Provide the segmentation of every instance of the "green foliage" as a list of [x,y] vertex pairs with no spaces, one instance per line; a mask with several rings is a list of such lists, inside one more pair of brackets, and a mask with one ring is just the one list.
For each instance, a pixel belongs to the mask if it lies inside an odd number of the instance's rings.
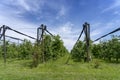
[[31,58],[31,57],[33,53],[33,46],[31,42],[27,40],[23,40],[25,41],[21,44],[20,43],[20,47],[18,48],[20,48],[20,52],[19,57],[22,59],[27,59]]
[[[44,35],[44,37],[42,41],[41,40],[40,44],[37,44],[37,42],[34,44],[33,44],[29,41],[25,39],[24,42],[20,43],[21,44],[9,43],[9,41],[6,41],[6,45],[7,53],[6,52],[7,58],[11,58],[26,59],[33,59],[33,63],[32,65],[36,67],[37,66],[39,62],[45,62],[51,59],[53,60],[57,60],[58,58],[62,57],[68,53],[68,52],[64,45],[62,40],[61,40],[59,35],[56,36]],[[0,57],[3,57],[3,44],[1,44],[0,47],[0,53],[1,53]]]
[[2,50],[2,46],[0,46],[0,58],[2,58],[3,51]]
[[[90,55],[92,52],[92,55],[96,58],[103,59],[107,61],[111,61],[109,62],[116,60],[116,62],[118,62],[120,57],[120,37],[116,36],[112,36],[112,39],[104,41],[102,41],[98,44],[94,44],[92,45],[90,41],[90,47],[91,51]],[[85,59],[86,55],[86,46],[84,42],[80,41],[76,43],[76,44],[71,51],[71,58],[75,61],[82,61],[82,59]]]
[[[30,41],[26,40],[24,40],[24,42],[20,44],[12,43],[11,43],[8,41],[6,41],[6,51],[7,53],[6,54],[7,58],[13,58],[26,59],[30,59],[33,53],[33,47],[34,47],[32,43]],[[1,44],[0,49],[1,56],[0,54],[0,56],[3,57],[3,52],[4,54],[3,48],[3,44]]]
[[64,41],[60,40],[60,36],[58,35],[53,37],[52,35],[52,37],[48,35],[45,35],[43,39],[40,43],[40,44],[35,45],[34,47],[33,62],[32,66],[35,67],[37,66],[39,62],[44,63],[42,62],[47,62],[49,60],[56,60],[60,58],[61,57],[65,56],[68,52],[66,48],[64,47],[63,42]]
[[19,54],[18,48],[18,44],[17,46],[14,42],[13,44],[7,44],[7,58],[18,58]]
[[44,41],[41,45],[42,49],[42,54],[43,52],[45,61],[49,61],[47,60],[51,59],[52,49],[51,50],[52,44],[52,37],[48,35],[45,35],[45,37]]
[[71,51],[71,56],[74,61],[82,61],[80,60],[84,59],[85,51],[85,44],[81,41],[79,41],[73,48]]
[[32,57],[33,61],[31,65],[31,68],[36,67],[38,66],[39,62],[43,61],[42,60],[42,56],[41,58],[42,51],[41,46],[39,46],[36,42],[33,48],[33,52]]
[[63,56],[68,53],[67,49],[64,47],[63,42],[64,41],[60,40],[60,36],[58,35],[56,36],[55,36],[53,41],[52,42],[52,46],[51,47],[52,51],[52,55],[51,55],[54,60],[56,60],[58,58]]
[[94,44],[92,48],[92,54],[93,54],[95,58],[101,58],[102,56],[102,55],[101,52],[102,54],[101,50],[102,52],[101,48],[101,44]]
[[100,66],[100,62],[99,61],[95,61],[94,66],[94,68],[98,69]]
[[40,45],[41,51],[42,53],[41,54],[42,62],[44,58],[44,61],[47,61],[51,59],[55,60],[59,58],[64,56],[64,55],[68,53],[67,49],[64,47],[63,42],[60,38],[60,36],[59,35],[52,37],[48,35],[45,35],[44,40],[42,41]]
[[66,58],[65,58],[62,60],[50,61],[43,64],[39,64],[37,68],[32,68],[28,67],[31,60],[14,60],[8,59],[5,67],[3,60],[0,60],[0,80],[120,80],[120,64],[106,63],[100,60],[100,65],[97,69],[95,68],[94,67],[94,61],[93,61],[89,63],[72,62],[70,60],[70,64],[68,65],[64,64],[63,61],[65,61]]
[[103,41],[98,44],[93,45],[92,52],[95,57],[98,58],[104,59],[108,61],[112,61],[112,60],[116,59],[116,61],[117,63],[120,57],[120,44],[119,37],[117,36],[112,36],[112,39],[107,41]]

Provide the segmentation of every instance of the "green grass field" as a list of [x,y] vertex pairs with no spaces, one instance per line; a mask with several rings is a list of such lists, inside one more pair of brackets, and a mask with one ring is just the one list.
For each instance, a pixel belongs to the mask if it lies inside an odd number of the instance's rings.
[[31,61],[29,60],[7,60],[6,66],[5,63],[4,65],[2,58],[0,61],[0,80],[120,80],[120,64],[110,63],[106,63],[103,61],[97,60],[98,64],[99,64],[98,68],[95,68],[95,64],[96,60],[93,60],[93,61],[89,63],[79,62],[74,62],[70,61],[69,64],[65,64],[65,59],[60,59],[56,61],[50,61],[46,63],[42,64],[38,64],[40,65],[36,68],[30,68],[29,65]]

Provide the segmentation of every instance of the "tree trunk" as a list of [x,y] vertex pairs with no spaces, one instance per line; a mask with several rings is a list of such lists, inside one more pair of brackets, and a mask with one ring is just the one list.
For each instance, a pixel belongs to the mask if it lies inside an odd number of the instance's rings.
[[111,63],[111,57],[108,58]]
[[116,57],[116,62],[118,62],[118,57]]

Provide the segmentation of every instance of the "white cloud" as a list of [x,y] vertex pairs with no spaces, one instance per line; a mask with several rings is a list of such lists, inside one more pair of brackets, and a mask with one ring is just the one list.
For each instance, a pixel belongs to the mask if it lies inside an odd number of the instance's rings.
[[66,8],[63,6],[62,6],[59,12],[60,17],[61,16],[65,16],[66,12]]
[[[64,44],[70,52],[71,48],[72,49],[79,36],[82,29],[82,27],[80,28],[79,29],[74,27],[75,25],[74,24],[70,22],[67,22],[63,24],[58,26],[58,27],[50,29],[50,32],[54,34],[59,34],[64,42]],[[91,25],[91,35],[90,33],[91,37],[91,40],[94,40],[104,35],[105,34],[110,33],[108,32],[112,31],[118,27],[119,26],[116,26],[120,24],[118,20],[114,21],[112,21],[105,24],[104,24],[101,22],[95,22],[92,24]],[[84,32],[80,40],[83,40],[85,35],[84,36]],[[96,44],[100,42],[98,41],[94,43],[96,43]],[[108,37],[110,37],[109,35]]]
[[30,11],[31,9],[31,7],[24,1],[26,0],[17,0],[19,5],[23,7],[25,10]]
[[[23,20],[21,20],[13,16],[13,17],[9,15],[5,15],[1,14],[0,17],[0,26],[5,25],[9,26],[11,28],[19,31],[31,36],[36,37],[36,33],[35,35],[36,31],[36,27],[37,27],[39,26],[31,23],[26,22]],[[11,36],[18,38],[23,39],[25,38],[30,40],[33,41],[34,41],[34,40],[27,37],[21,35],[9,30],[7,30],[6,33],[6,35]],[[34,28],[32,29],[25,29],[27,28]]]
[[14,5],[20,9],[21,8],[27,11],[31,11],[36,12],[40,9],[42,9],[40,8],[44,5],[45,1],[43,0],[33,0],[35,1],[29,0],[14,0],[15,4],[12,5]]
[[[36,37],[36,33],[35,35],[37,28],[38,26],[39,28],[39,25],[24,21],[24,20],[18,18],[20,17],[14,16],[10,16],[13,15],[11,10],[10,13],[11,14],[5,14],[0,11],[0,25],[2,26],[4,24],[14,29],[29,35],[35,37]],[[67,48],[68,50],[69,48],[69,52],[72,48],[72,47],[76,41],[77,38],[79,34],[80,30],[75,30],[73,26],[75,25],[70,22],[66,22],[66,23],[61,25],[54,29],[53,28],[49,31],[54,34],[58,34],[60,35],[62,40],[64,41],[64,44]],[[9,29],[6,33],[6,35],[11,36],[22,39],[26,38],[27,39],[33,41],[33,40],[24,36],[18,34],[12,31],[9,31]],[[34,28],[32,29],[24,29],[26,28]],[[5,12],[7,12],[6,10]]]
[[[20,14],[22,14],[26,11],[27,11],[31,12],[36,11],[40,9],[41,10],[40,8],[43,8],[40,6],[43,6],[46,1],[40,0],[33,0],[35,1],[29,0],[8,0],[8,3],[7,0],[6,0],[4,1],[2,2],[4,3],[0,3],[0,26],[5,25],[6,25],[14,29],[29,35],[35,37],[36,37],[36,30],[37,30],[36,28],[40,26],[37,24],[35,24],[28,22],[21,18],[19,17],[24,17]],[[73,24],[69,22],[68,22],[64,24],[59,26],[59,27],[54,30],[55,29],[51,30],[52,32],[56,34],[61,34],[59,35],[63,37],[62,38],[66,47],[70,50],[74,44],[76,39],[73,39],[77,37],[78,36],[74,35],[76,33],[74,28],[74,31],[73,28]],[[55,8],[58,12],[59,16],[63,16],[66,15],[66,10],[65,6],[61,6],[55,5],[58,7],[56,8],[51,6],[51,8]],[[11,36],[22,39],[25,38],[33,41],[33,40],[18,34],[12,31],[7,30],[6,35]],[[48,1],[46,5],[50,5],[52,3],[48,3]],[[32,29],[24,29],[26,28],[34,28]],[[13,8],[9,6],[14,6],[14,8]]]
[[5,12],[13,13],[14,14],[18,16],[20,16],[25,13],[27,12],[37,14],[37,13],[41,13],[42,9],[43,5],[44,7],[45,1],[46,0],[33,0],[35,1],[31,0],[2,0],[4,1],[0,1],[1,2],[0,5],[0,9],[1,9]]
[[[120,20],[113,20],[113,21],[106,23],[105,24],[101,22],[96,23],[98,22],[96,22],[91,25],[91,30],[92,28],[91,33],[91,39],[94,40],[112,31],[118,28],[120,24],[120,22],[119,24]],[[111,36],[105,36],[107,37],[103,38],[104,39],[108,38],[109,37]],[[116,32],[117,33],[112,33],[118,35],[119,35],[120,35],[120,34],[119,34]],[[97,41],[97,43],[98,43],[98,42]]]
[[79,30],[74,28],[74,24],[73,24],[70,22],[66,22],[66,23],[61,25],[56,28],[53,29],[52,27],[51,31],[50,29],[51,33],[55,34],[59,34],[61,37],[63,41],[65,46],[66,46],[69,51],[71,50],[75,43],[80,33],[81,29]]
[[120,11],[115,11],[114,14],[116,15],[120,15]]
[[59,12],[61,16],[64,16],[66,14],[66,10],[64,6],[62,6],[60,12]]
[[95,31],[94,29],[91,33],[91,37],[97,36],[101,34],[101,30],[97,29]]
[[[2,25],[4,24],[9,26],[14,29],[24,33],[30,35],[34,37],[36,37],[36,28],[39,27],[39,24],[37,24],[31,23],[21,19],[22,15],[19,15],[25,12],[24,11],[32,12],[36,13],[36,11],[40,10],[41,12],[41,7],[42,9],[45,4],[46,6],[56,10],[58,12],[57,16],[59,20],[60,17],[65,17],[63,16],[67,15],[68,10],[67,10],[66,6],[58,6],[58,4],[53,5],[45,0],[46,1],[40,0],[33,0],[35,1],[31,0],[7,0],[10,2],[4,2],[8,5],[12,5],[11,4],[16,6],[18,8],[16,9],[12,9],[4,5],[0,5],[0,25]],[[67,48],[70,51],[75,43],[82,29],[82,27],[81,27],[78,29],[73,23],[68,21],[69,22],[63,23],[65,24],[60,24],[58,27],[54,28],[51,27],[51,29],[49,31],[54,34],[59,34],[64,42],[64,44]],[[120,20],[114,20],[116,21],[112,21],[104,24],[105,23],[99,22],[95,22],[92,24],[91,25],[91,39],[93,40],[99,37],[104,34],[109,32],[118,27],[119,24],[120,26]],[[6,31],[8,32],[6,34],[10,36],[11,35],[15,37],[23,39],[24,38],[30,39],[26,37],[25,37],[10,31]],[[114,6],[110,8],[109,6],[108,10],[109,10],[119,6],[119,4],[118,3],[114,3]],[[32,29],[24,29],[26,28],[34,28]],[[84,36],[83,34],[82,39],[83,41]],[[46,25],[50,23],[45,22],[47,23]],[[119,2],[120,4],[120,1]],[[106,10],[107,12],[107,9]]]
[[108,7],[103,10],[102,13],[115,9],[120,8],[120,0],[113,0],[114,2]]
[[[48,0],[33,0],[35,1],[31,0],[8,0],[10,1],[6,0],[2,2],[5,4],[4,7],[5,8],[7,4],[8,7],[11,6],[15,7],[13,8],[15,9],[11,8],[9,9],[9,7],[7,10],[13,10],[8,12],[12,13],[16,14],[15,15],[19,17],[24,17],[22,15],[27,12],[29,12],[30,13],[39,16],[35,19],[39,19],[40,17],[40,19],[48,16],[49,17],[52,15],[54,15],[56,19],[65,18],[66,15],[68,11],[69,10],[65,7],[67,6],[63,4],[62,1],[58,1],[58,3],[54,1],[49,2]],[[56,11],[56,13],[55,14],[51,14],[48,12],[46,12],[46,8]]]
[[56,17],[56,19],[60,19],[61,17],[65,17],[65,16],[67,13],[67,8],[66,10],[65,6],[61,6],[59,10],[58,8],[58,13]]

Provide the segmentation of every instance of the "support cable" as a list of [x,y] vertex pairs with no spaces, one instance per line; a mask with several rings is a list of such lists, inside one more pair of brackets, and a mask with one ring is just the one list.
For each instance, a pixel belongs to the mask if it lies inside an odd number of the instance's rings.
[[81,37],[85,28],[84,26],[83,28],[75,44],[75,46]]
[[7,29],[11,30],[15,32],[28,37],[32,39],[36,39],[35,40],[37,39],[35,38],[23,33],[13,29],[7,26]]
[[120,28],[118,28],[116,29],[111,32],[100,37],[94,40],[93,42],[95,42],[102,38],[107,36],[120,30]]
[[[19,38],[14,37],[6,35],[4,36],[10,38],[17,40],[23,41],[25,41]],[[2,35],[1,33],[0,35]]]

